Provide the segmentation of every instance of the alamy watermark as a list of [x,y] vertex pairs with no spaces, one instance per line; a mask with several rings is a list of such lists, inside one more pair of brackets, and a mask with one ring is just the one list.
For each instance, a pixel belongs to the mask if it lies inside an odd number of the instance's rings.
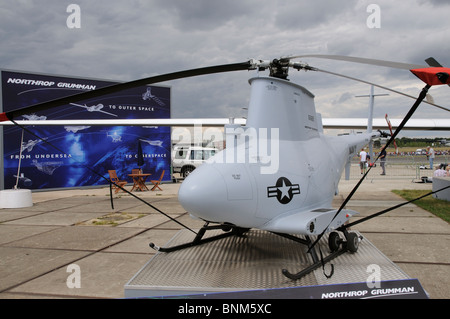
[[372,264],[367,267],[366,272],[370,274],[367,279],[366,282],[368,288],[370,289],[377,288],[381,288],[381,267],[376,264]]
[[280,149],[279,128],[259,128],[235,126],[225,126],[223,133],[217,129],[209,128],[203,130],[202,125],[195,125],[193,129],[193,134],[188,130],[173,130],[172,135],[172,141],[178,141],[175,145],[175,149],[183,148],[187,145],[191,145],[195,141],[199,142],[208,141],[223,141],[226,146],[226,152],[217,155],[210,160],[215,163],[236,164],[260,164],[260,174],[273,174],[278,171],[280,162]]
[[81,269],[79,265],[75,264],[71,264],[66,268],[66,272],[71,274],[67,277],[66,284],[69,289],[80,288],[81,288]]
[[372,29],[376,28],[377,29],[381,28],[381,9],[379,5],[375,4],[370,4],[369,6],[368,4],[366,11],[371,14],[367,17],[366,24],[368,28]]
[[81,28],[81,9],[79,5],[77,4],[69,4],[71,5],[67,6],[66,13],[70,13],[66,20],[66,24],[69,29],[73,29],[75,28],[77,29]]

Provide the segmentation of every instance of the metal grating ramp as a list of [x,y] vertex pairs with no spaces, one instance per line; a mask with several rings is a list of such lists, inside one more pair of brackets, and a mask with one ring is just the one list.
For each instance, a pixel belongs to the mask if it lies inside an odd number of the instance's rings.
[[[368,276],[367,267],[372,264],[379,265],[382,270],[382,280],[408,279],[409,277],[377,249],[366,239],[362,241],[356,254],[345,253],[332,261],[335,266],[334,275],[328,280],[324,275],[321,268],[296,281],[292,281],[284,276],[281,271],[284,267],[294,273],[312,264],[312,259],[306,252],[306,246],[283,237],[259,230],[251,230],[242,237],[233,236],[216,241],[170,253],[158,253],[124,286],[125,298],[140,297],[167,296],[219,292],[241,291],[276,288],[283,288],[355,282],[366,282]],[[170,240],[167,246],[172,246],[192,241],[194,234],[186,230],[181,230]],[[326,239],[322,239],[320,243],[323,253],[328,252],[328,247]],[[216,235],[222,231],[210,231],[210,236]]]

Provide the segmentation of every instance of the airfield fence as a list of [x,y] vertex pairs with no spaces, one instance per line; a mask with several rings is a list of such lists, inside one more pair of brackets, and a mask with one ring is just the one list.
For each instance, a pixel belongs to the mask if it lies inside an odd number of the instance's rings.
[[[366,178],[371,179],[381,179],[386,178],[386,176],[402,179],[409,179],[413,181],[420,181],[425,177],[429,178],[433,177],[434,171],[442,164],[449,164],[450,159],[450,155],[437,155],[434,160],[433,169],[430,169],[430,164],[426,157],[427,156],[401,156],[391,155],[387,157],[385,167],[386,175],[387,176],[380,175],[382,171],[379,159],[376,163],[376,166],[372,168]],[[352,180],[357,180],[361,178],[361,171],[359,163],[359,158],[354,157],[351,162],[350,174],[349,179]],[[342,177],[343,181],[345,178],[345,170]]]

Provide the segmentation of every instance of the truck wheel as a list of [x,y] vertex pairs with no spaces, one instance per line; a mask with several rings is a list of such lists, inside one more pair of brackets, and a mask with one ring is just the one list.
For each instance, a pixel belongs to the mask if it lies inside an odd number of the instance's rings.
[[195,168],[193,167],[187,167],[183,169],[183,173],[182,174],[185,179],[192,171],[194,171]]

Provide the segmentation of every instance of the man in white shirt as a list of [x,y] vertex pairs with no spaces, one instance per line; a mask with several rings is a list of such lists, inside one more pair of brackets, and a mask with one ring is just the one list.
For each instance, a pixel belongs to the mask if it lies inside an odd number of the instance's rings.
[[435,156],[435,152],[434,149],[429,146],[427,148],[427,156],[429,160],[430,165],[430,169],[433,169],[433,164]]
[[367,159],[367,152],[364,151],[364,148],[362,148],[360,154],[360,162],[361,174],[365,174],[364,173],[366,167]]

